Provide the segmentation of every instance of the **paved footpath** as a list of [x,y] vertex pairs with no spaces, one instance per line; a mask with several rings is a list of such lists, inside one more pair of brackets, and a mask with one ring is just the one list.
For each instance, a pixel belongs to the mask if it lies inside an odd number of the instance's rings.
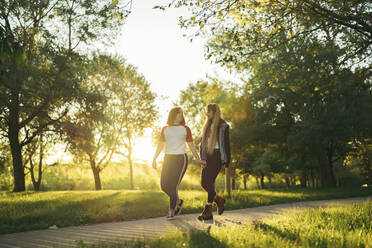
[[221,217],[214,212],[214,221],[206,222],[199,222],[196,218],[198,214],[190,214],[178,216],[174,221],[167,221],[165,217],[161,217],[131,221],[127,221],[112,223],[108,223],[60,228],[53,230],[52,229],[0,235],[0,248],[11,248],[22,247],[29,248],[60,247],[77,247],[78,242],[82,241],[85,243],[100,243],[106,241],[113,242],[121,240],[144,239],[148,239],[158,237],[164,234],[178,229],[185,232],[194,229],[205,229],[210,226],[239,225],[246,224],[254,220],[258,220],[264,218],[271,218],[278,214],[288,211],[296,210],[311,207],[325,207],[336,204],[347,204],[364,201],[372,201],[371,197],[360,197],[356,198],[351,198],[335,200],[328,200],[312,201],[282,204],[244,209],[225,211]]

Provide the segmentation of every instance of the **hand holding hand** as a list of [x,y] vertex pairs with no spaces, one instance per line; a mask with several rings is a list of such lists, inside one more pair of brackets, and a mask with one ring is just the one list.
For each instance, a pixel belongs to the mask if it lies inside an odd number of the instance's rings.
[[206,161],[204,160],[199,159],[197,160],[199,164],[200,163],[202,168],[204,168],[208,165],[206,165]]
[[157,168],[156,162],[155,158],[152,163],[152,168],[155,169]]

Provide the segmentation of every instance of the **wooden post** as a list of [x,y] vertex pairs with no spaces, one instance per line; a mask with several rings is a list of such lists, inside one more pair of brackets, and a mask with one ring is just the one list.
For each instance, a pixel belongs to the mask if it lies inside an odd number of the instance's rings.
[[228,168],[225,168],[225,190],[228,194],[229,199],[231,196],[231,165],[229,165]]

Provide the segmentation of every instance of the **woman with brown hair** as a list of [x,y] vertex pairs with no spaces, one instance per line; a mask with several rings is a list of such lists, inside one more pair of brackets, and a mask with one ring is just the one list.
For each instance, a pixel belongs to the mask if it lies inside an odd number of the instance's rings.
[[161,176],[161,188],[170,198],[170,205],[167,220],[173,220],[175,215],[179,215],[181,211],[184,201],[178,197],[178,187],[186,171],[188,163],[186,152],[186,142],[198,163],[205,163],[200,158],[194,146],[190,128],[185,125],[185,121],[181,107],[173,107],[169,113],[167,123],[168,125],[162,128],[159,141],[153,160],[152,166],[156,169],[156,160],[165,145],[165,153]]
[[211,103],[207,105],[207,119],[203,127],[200,154],[202,160],[207,162],[202,165],[201,184],[203,188],[208,194],[208,200],[202,213],[198,217],[199,220],[204,220],[213,219],[212,210],[212,206],[213,202],[216,202],[218,213],[220,216],[224,211],[224,207],[225,199],[217,195],[215,191],[215,180],[222,167],[228,168],[231,159],[229,132],[229,125],[221,117],[221,112],[219,106],[215,103]]

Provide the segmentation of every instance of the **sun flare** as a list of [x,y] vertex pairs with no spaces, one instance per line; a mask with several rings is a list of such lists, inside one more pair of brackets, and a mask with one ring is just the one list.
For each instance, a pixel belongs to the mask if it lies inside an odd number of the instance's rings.
[[155,152],[156,148],[152,143],[149,137],[139,137],[135,139],[135,143],[133,149],[133,158],[139,162],[145,162],[151,165],[152,159]]

